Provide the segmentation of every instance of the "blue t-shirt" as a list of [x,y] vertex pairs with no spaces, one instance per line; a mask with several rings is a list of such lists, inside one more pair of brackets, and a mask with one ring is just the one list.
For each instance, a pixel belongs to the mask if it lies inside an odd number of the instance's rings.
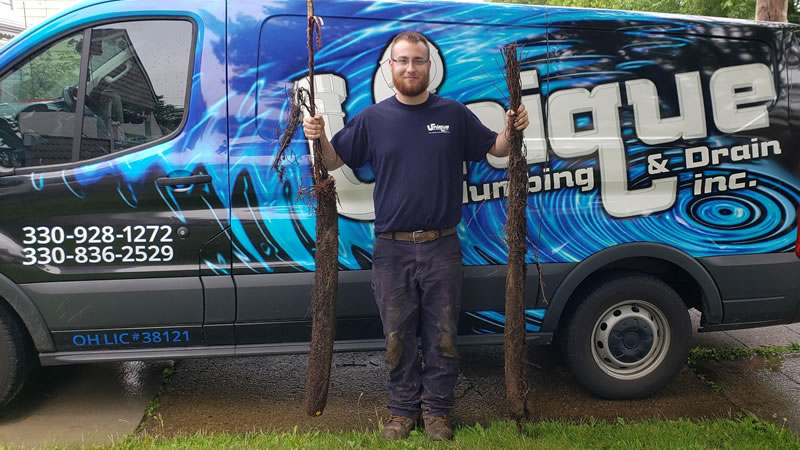
[[374,176],[375,232],[429,230],[443,229],[457,225],[461,218],[462,186],[462,164],[464,160],[475,161],[482,159],[494,144],[497,134],[484,126],[468,108],[459,102],[431,94],[425,103],[417,105],[406,105],[391,97],[364,110],[351,120],[331,140],[336,152],[348,166],[355,169],[370,161]]

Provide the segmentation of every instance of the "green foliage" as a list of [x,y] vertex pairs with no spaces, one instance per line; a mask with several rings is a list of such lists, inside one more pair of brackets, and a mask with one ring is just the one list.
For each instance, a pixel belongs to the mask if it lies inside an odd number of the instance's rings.
[[706,385],[713,391],[715,392],[719,392],[722,390],[722,386],[718,383],[710,379],[704,374],[696,374],[696,377]]
[[698,360],[709,360],[713,361],[746,359],[752,356],[755,352],[748,348],[706,348],[696,347],[690,350],[687,364],[690,368],[694,369]]
[[687,365],[693,370],[696,366],[697,361],[702,360],[720,361],[725,360],[735,360],[746,359],[755,356],[759,356],[767,358],[782,356],[789,353],[795,353],[800,352],[800,343],[794,342],[787,346],[782,346],[762,347],[753,349],[747,348],[706,348],[696,347],[690,350]]
[[456,428],[453,442],[430,442],[420,430],[415,430],[408,439],[399,441],[383,441],[376,431],[333,433],[314,431],[302,434],[297,431],[283,432],[264,431],[240,435],[202,433],[168,438],[145,436],[132,436],[112,448],[121,449],[162,448],[177,449],[189,448],[196,449],[243,449],[258,448],[281,449],[368,449],[377,448],[400,449],[431,449],[448,448],[471,449],[554,449],[577,448],[584,449],[607,448],[760,448],[780,449],[799,448],[800,439],[788,429],[748,415],[740,420],[725,419],[693,421],[684,419],[660,421],[653,420],[636,422],[620,419],[608,422],[591,419],[581,423],[545,422],[526,424],[519,431],[513,422],[503,421],[484,426],[479,425]]
[[60,98],[65,87],[70,86],[77,87],[80,64],[80,36],[73,36],[57,43],[27,61],[20,67],[14,70],[0,82],[0,90],[3,94],[2,101],[10,102],[28,100]]
[[763,347],[754,349],[753,352],[757,355],[765,357],[779,356],[787,353],[791,353],[800,351],[800,343],[793,342],[789,346],[785,346]]
[[162,127],[162,133],[167,134],[176,129],[182,120],[184,111],[183,108],[179,108],[174,105],[165,103],[163,99],[164,95],[158,95],[154,111],[154,114],[158,124]]
[[788,3],[788,10],[787,21],[791,23],[800,24],[800,0],[789,0]]
[[637,11],[644,11],[735,18],[748,19],[754,19],[756,0],[491,0],[498,2],[558,6],[610,9]]

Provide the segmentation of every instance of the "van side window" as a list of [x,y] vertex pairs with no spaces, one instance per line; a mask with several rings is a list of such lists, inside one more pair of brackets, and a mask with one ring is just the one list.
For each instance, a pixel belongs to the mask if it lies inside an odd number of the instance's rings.
[[80,149],[80,159],[85,160],[122,150],[156,140],[170,134],[180,126],[184,115],[186,90],[188,79],[193,27],[188,21],[133,21],[93,27],[85,101],[84,123]]
[[55,43],[22,61],[0,79],[0,167],[21,167],[63,163],[72,161],[73,138],[75,131],[75,109],[79,79],[83,33],[70,36]]

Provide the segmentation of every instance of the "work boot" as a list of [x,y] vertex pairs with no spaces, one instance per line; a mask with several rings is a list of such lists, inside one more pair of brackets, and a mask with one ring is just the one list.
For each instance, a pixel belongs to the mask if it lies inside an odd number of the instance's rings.
[[395,440],[407,438],[416,425],[418,420],[418,415],[411,417],[392,415],[388,422],[385,424],[381,433],[381,437],[388,440]]
[[438,441],[451,440],[453,437],[453,433],[449,424],[447,416],[424,416],[424,425],[426,434],[429,439],[433,441]]

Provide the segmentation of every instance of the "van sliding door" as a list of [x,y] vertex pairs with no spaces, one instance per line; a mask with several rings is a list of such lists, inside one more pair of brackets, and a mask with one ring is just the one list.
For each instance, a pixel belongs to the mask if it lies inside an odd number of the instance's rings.
[[[281,181],[271,166],[279,145],[275,132],[284,126],[288,113],[287,91],[307,84],[306,9],[300,2],[259,4],[254,2],[229,9],[229,31],[241,61],[233,61],[229,73],[231,92],[231,163],[234,275],[237,292],[237,344],[303,342],[309,338],[310,322],[309,306],[314,266],[315,220],[309,197],[309,145],[299,129],[289,150],[294,156]],[[315,13],[324,19],[322,49],[315,58],[318,109],[325,118],[330,137],[363,109],[394,95],[389,66],[389,43],[394,35],[407,29],[422,32],[432,41],[430,91],[466,104],[490,129],[503,130],[507,98],[501,59],[501,47],[511,43],[520,44],[523,60],[523,88],[533,125],[526,131],[530,165],[544,161],[542,106],[539,97],[546,84],[545,8],[500,5],[442,3],[433,8],[426,4],[387,4],[376,8],[361,2],[320,2]],[[471,334],[502,331],[492,312],[503,311],[504,271],[507,254],[502,239],[505,211],[505,161],[493,158],[464,165],[463,220],[459,228],[467,274],[464,292],[462,334]],[[345,167],[332,171],[339,199],[339,289],[337,339],[383,339],[382,331],[370,285],[372,252],[374,239],[373,174],[368,164],[363,167]],[[529,306],[534,308],[537,277],[533,274]],[[258,69],[251,68],[252,52],[257,52]],[[536,242],[537,232],[532,229],[530,239]]]

